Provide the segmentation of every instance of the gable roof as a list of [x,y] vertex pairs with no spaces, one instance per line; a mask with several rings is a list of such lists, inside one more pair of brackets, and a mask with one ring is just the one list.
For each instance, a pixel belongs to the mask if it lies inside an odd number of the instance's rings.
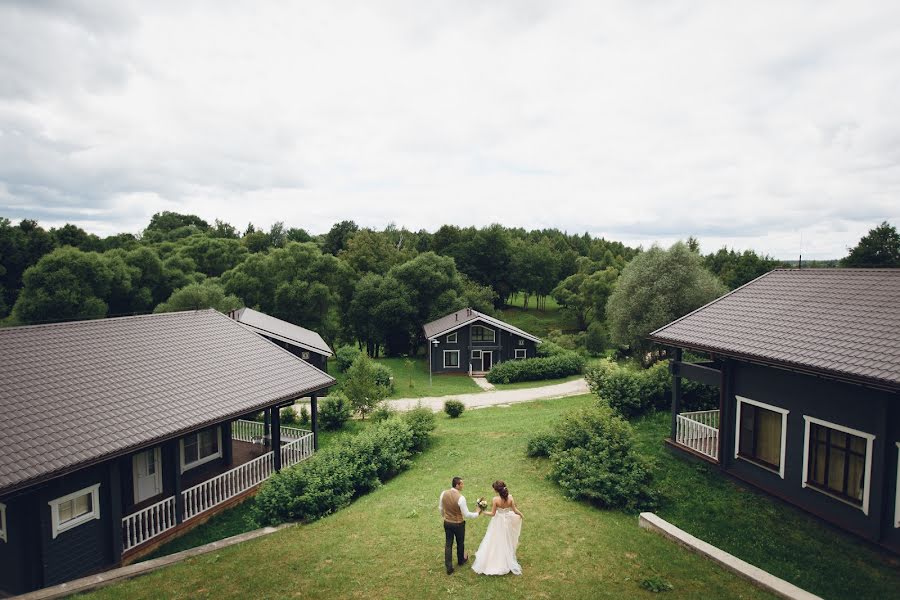
[[431,339],[457,329],[465,325],[479,320],[510,332],[540,344],[541,339],[511,325],[470,308],[465,308],[428,323],[423,327],[426,338]]
[[213,309],[0,329],[0,355],[3,363],[0,379],[0,495],[112,457],[322,389],[334,383],[333,378]]
[[315,332],[255,310],[248,308],[241,308],[230,312],[229,317],[257,331],[262,334],[299,347],[327,356],[333,356],[331,349],[319,334]]
[[790,368],[826,374],[841,379],[892,389],[900,389],[900,269],[776,269],[650,334],[648,338],[659,343],[738,357]]

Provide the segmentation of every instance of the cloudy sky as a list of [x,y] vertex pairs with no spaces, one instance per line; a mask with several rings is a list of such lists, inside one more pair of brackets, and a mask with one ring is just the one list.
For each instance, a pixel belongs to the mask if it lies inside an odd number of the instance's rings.
[[707,252],[726,244],[791,259],[802,247],[805,258],[837,257],[883,219],[900,226],[900,2],[885,2],[561,1],[259,2],[0,1],[0,217],[37,219],[47,227],[72,222],[101,235],[142,229],[155,211],[170,210],[225,220],[243,229],[249,221],[266,228],[277,220],[318,234],[344,218],[378,229],[389,223],[433,230],[442,224],[549,227],[604,236],[634,245],[665,244],[694,234]]

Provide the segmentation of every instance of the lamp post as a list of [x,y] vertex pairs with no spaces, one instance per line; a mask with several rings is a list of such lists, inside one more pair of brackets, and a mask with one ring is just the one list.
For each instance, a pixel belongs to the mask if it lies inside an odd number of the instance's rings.
[[[432,370],[433,372],[432,363],[432,350],[433,349],[429,348],[429,386],[432,387]],[[439,344],[439,340],[434,339],[430,341],[436,349]]]

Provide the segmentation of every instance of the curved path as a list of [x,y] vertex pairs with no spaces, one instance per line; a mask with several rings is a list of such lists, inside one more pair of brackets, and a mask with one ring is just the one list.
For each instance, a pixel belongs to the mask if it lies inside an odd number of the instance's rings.
[[467,408],[480,408],[489,406],[506,405],[543,399],[557,398],[590,393],[585,379],[581,378],[576,380],[548,386],[507,390],[500,390],[432,397],[398,399],[385,401],[387,405],[396,410],[408,410],[416,407],[421,402],[422,406],[429,408],[436,412],[443,410],[444,402],[451,399],[462,401]]

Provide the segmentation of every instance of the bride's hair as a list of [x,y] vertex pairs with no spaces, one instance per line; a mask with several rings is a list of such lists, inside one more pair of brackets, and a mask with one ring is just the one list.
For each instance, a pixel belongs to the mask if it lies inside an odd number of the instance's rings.
[[492,485],[493,489],[498,493],[503,500],[507,499],[509,495],[509,492],[504,481],[500,480],[496,480]]

